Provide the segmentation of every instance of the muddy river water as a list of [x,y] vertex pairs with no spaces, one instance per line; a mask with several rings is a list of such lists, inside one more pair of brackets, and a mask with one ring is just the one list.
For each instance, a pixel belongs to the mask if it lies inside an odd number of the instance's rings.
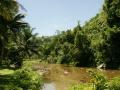
[[[89,73],[87,71],[90,69],[96,70],[98,69],[92,68],[87,68],[77,67],[73,67],[65,65],[55,64],[40,64],[35,66],[42,71],[43,71],[44,75],[45,84],[44,85],[43,90],[68,90],[68,86],[69,88],[70,86],[81,82],[86,83],[84,82],[89,82],[90,80]],[[108,78],[110,79],[117,76],[120,76],[120,70],[99,70],[102,73]]]

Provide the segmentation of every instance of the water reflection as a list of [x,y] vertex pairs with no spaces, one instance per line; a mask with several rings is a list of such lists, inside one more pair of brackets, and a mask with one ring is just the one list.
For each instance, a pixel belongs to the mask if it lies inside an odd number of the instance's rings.
[[43,87],[43,90],[56,90],[55,85],[54,83],[45,83]]

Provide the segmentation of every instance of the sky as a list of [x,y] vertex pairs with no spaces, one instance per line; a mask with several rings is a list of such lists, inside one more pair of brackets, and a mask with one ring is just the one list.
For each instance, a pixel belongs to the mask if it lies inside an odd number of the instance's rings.
[[103,2],[105,1],[101,0],[18,0],[19,3],[22,4],[27,11],[28,12],[22,11],[22,13],[26,15],[26,18],[24,20],[30,24],[32,28],[35,28],[34,33],[38,33],[41,36],[50,36],[56,34],[56,30],[57,30],[61,31],[74,28],[77,24],[78,21],[80,21],[80,24],[83,25],[84,25],[84,23],[97,14],[102,8]]

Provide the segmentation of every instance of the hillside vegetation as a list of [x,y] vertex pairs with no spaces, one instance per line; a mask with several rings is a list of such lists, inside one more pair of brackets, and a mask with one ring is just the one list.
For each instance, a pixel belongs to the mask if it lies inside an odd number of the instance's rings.
[[97,15],[86,22],[84,26],[80,26],[79,21],[78,24],[74,29],[70,29],[66,31],[58,32],[58,34],[50,37],[40,37],[39,40],[41,42],[40,47],[40,54],[38,58],[40,58],[43,60],[47,60],[47,62],[52,63],[67,64],[71,65],[87,67],[89,66],[93,66],[95,67],[101,65],[101,64],[105,66],[103,67],[110,68],[119,68],[120,66],[120,23],[120,0],[105,0],[105,2],[102,9]]

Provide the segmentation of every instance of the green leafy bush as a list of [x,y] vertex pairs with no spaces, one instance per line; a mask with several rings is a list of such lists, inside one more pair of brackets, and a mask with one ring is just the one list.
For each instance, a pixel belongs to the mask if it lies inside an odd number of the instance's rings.
[[15,72],[12,76],[13,84],[18,87],[22,88],[22,90],[40,90],[40,89],[42,85],[42,80],[40,75],[37,75],[39,74],[35,72],[28,69],[20,69],[16,71]]
[[92,79],[91,80],[93,84],[93,85],[95,88],[95,90],[103,90],[107,89],[107,80],[104,75],[101,74],[97,72],[93,71],[90,70],[89,72]]
[[21,88],[16,86],[11,84],[12,85],[0,85],[0,90],[24,90]]
[[109,90],[120,90],[120,77],[115,77],[117,78],[114,78],[108,82],[108,84]]

